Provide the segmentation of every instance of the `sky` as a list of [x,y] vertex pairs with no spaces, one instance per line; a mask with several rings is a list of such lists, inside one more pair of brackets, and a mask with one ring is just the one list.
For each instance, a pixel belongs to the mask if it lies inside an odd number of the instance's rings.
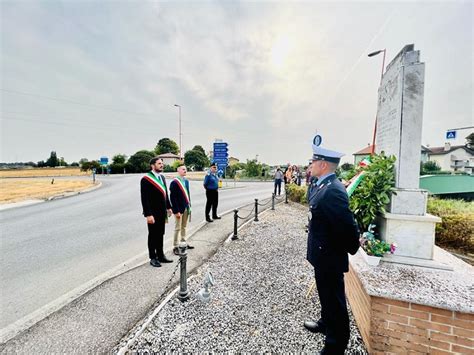
[[[229,154],[243,161],[256,158],[268,164],[305,164],[311,156],[311,141],[316,132],[323,136],[325,147],[346,153],[344,161],[351,161],[353,153],[371,143],[377,107],[377,93],[382,66],[382,55],[368,58],[366,54],[386,47],[387,63],[407,44],[414,44],[426,66],[422,145],[444,146],[446,129],[473,126],[473,3],[469,1],[358,2],[282,1],[182,1],[162,2],[140,1],[1,1],[0,5],[1,21],[0,161],[6,162],[46,160],[53,150],[68,162],[124,154],[129,156],[142,149],[152,150],[160,138],[168,137],[179,143],[179,111],[175,104],[181,105],[183,152],[198,144],[210,151],[216,138],[229,143]],[[466,131],[459,131],[462,145]]]

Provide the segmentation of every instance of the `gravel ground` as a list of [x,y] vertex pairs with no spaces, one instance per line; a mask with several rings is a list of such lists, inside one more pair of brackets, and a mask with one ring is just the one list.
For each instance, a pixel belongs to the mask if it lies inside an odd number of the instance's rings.
[[[187,282],[192,300],[182,303],[175,297],[163,308],[131,347],[133,353],[169,352],[190,353],[202,352],[221,353],[225,352],[278,353],[315,353],[322,349],[324,339],[323,335],[310,333],[303,328],[303,321],[309,319],[318,319],[320,315],[320,305],[314,292],[308,299],[306,295],[313,278],[313,269],[306,260],[306,239],[305,228],[306,210],[301,206],[280,204],[277,209],[261,216],[260,222],[253,222],[240,232],[240,239],[224,245],[211,259],[198,270],[197,276]],[[212,287],[212,301],[208,304],[203,304],[195,298],[195,294],[202,286],[203,277],[206,271],[212,271],[216,285]],[[347,354],[367,354],[360,334],[351,314],[351,337]]]

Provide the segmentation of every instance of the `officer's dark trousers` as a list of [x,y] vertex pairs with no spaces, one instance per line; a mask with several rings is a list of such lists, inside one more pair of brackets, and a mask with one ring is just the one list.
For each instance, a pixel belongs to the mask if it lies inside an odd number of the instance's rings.
[[282,194],[281,193],[281,188],[282,180],[280,179],[275,179],[274,184],[274,195],[277,195],[277,187],[278,189],[278,195]]
[[165,221],[163,217],[154,216],[155,222],[154,224],[147,224],[148,228],[148,245],[149,255],[150,259],[161,258],[164,256],[163,249],[163,237],[165,229]]
[[315,270],[315,275],[317,288],[321,305],[321,318],[326,330],[325,348],[332,354],[344,354],[350,336],[349,319],[345,295],[344,280],[344,274],[341,272],[326,272]]
[[206,197],[207,199],[205,208],[205,212],[206,218],[209,218],[209,214],[212,207],[212,216],[215,217],[217,216],[218,196],[218,190],[212,190],[206,189]]

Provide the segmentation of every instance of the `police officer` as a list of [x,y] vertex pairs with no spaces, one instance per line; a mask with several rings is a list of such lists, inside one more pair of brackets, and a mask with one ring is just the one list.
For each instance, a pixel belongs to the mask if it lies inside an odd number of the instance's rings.
[[316,282],[321,308],[321,318],[317,321],[304,321],[305,328],[314,333],[321,333],[325,335],[325,345],[320,354],[344,354],[350,335],[349,320],[344,287],[344,273],[348,271],[348,253],[355,254],[359,246],[359,232],[352,213],[349,208],[348,196],[344,187],[334,174],[343,154],[338,152],[325,149],[321,147],[322,138],[318,134],[313,141],[313,154],[311,168],[312,177],[318,177],[315,185],[310,188],[308,199],[310,208],[310,217],[307,250],[307,259],[314,268]]
[[[210,169],[208,173],[205,177],[203,185],[206,191],[206,196],[205,217],[207,222],[212,222],[215,220],[221,219],[221,217],[217,215],[218,197],[218,178],[216,174],[217,170],[217,166],[215,162],[210,165]],[[212,220],[209,215],[209,214],[212,208]]]

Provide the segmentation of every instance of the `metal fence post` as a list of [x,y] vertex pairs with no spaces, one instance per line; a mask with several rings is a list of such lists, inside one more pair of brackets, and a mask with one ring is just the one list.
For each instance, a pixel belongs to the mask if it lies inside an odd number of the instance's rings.
[[180,290],[178,295],[178,299],[182,302],[187,301],[189,298],[189,293],[187,287],[187,274],[186,267],[187,257],[187,253],[186,251],[187,247],[186,243],[180,243],[179,248],[180,264],[181,262],[180,269]]
[[272,208],[270,209],[275,210],[275,193],[272,193]]
[[233,233],[232,240],[234,240],[238,239],[237,232],[238,216],[238,210],[234,210],[234,229]]
[[254,221],[259,221],[258,218],[258,199],[255,199],[255,214]]
[[285,188],[285,203],[288,204],[288,190],[286,185]]

